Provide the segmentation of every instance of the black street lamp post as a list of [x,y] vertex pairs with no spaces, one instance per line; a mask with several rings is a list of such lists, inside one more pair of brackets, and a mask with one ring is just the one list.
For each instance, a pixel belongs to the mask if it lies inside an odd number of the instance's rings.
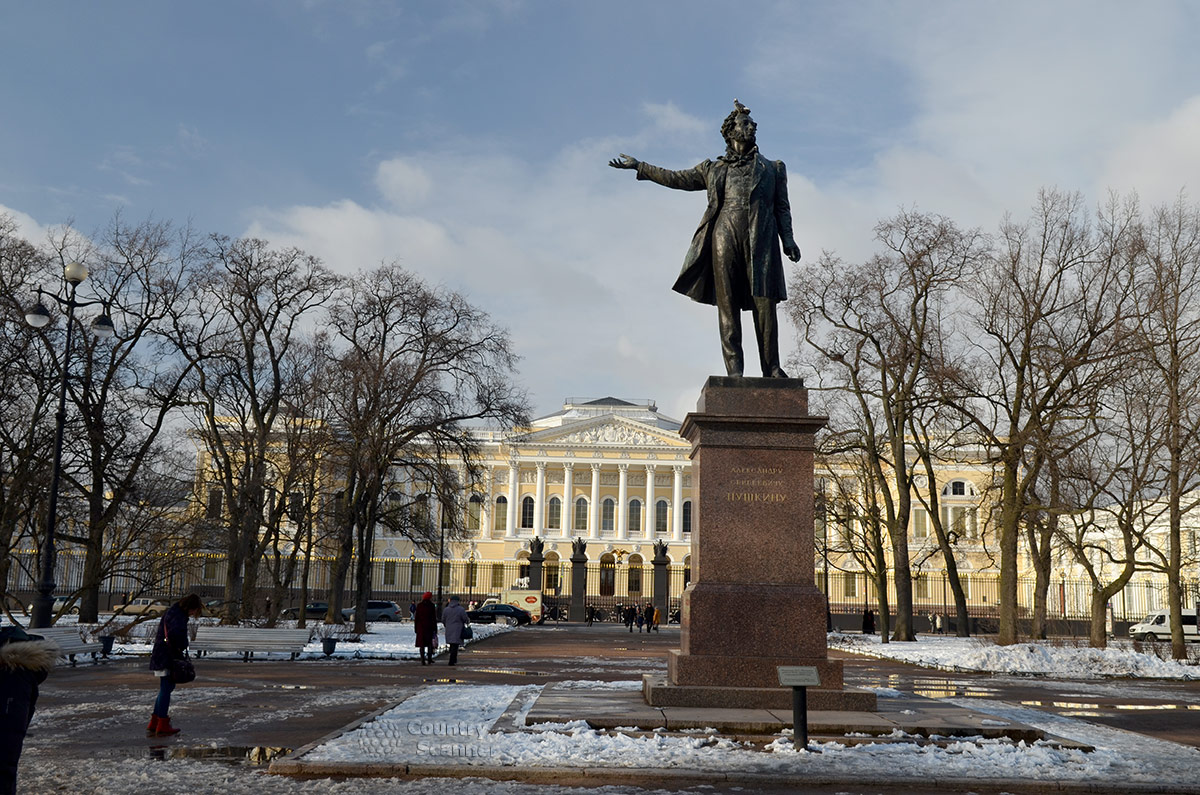
[[[88,277],[87,269],[78,262],[70,262],[64,266],[64,279],[69,287],[66,298],[39,288],[35,290],[39,297],[35,306],[26,313],[25,320],[35,328],[43,328],[50,323],[50,314],[41,299],[48,297],[66,309],[66,331],[60,369],[61,373],[57,408],[53,460],[44,535],[42,541],[40,578],[37,587],[38,594],[34,600],[30,628],[42,628],[51,626],[56,562],[55,535],[66,410],[67,379],[75,308],[93,305],[104,305],[101,301],[76,301],[77,287]],[[93,333],[100,338],[110,338],[116,330],[106,310],[93,321]]]

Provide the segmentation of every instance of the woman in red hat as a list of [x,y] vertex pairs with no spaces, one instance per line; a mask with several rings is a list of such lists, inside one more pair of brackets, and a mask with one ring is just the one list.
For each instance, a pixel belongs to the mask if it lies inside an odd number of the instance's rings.
[[437,628],[436,609],[432,600],[433,596],[431,592],[425,592],[414,610],[414,625],[416,637],[416,643],[420,651],[422,665],[433,664],[434,653],[437,639]]

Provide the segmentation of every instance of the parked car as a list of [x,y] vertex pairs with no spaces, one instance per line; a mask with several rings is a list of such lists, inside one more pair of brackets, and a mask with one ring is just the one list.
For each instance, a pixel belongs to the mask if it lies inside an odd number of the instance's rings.
[[[64,611],[68,604],[72,601],[71,597],[61,595],[54,597],[51,610],[52,615],[57,615]],[[74,615],[78,615],[80,611],[79,606],[76,602],[65,612]],[[31,614],[35,605],[31,602],[28,607]]]
[[138,615],[161,616],[170,607],[170,603],[167,599],[157,598],[140,597],[131,600],[125,604],[116,605],[113,612],[119,615]]
[[500,603],[491,603],[467,612],[469,620],[475,623],[495,623],[499,621],[503,621],[511,626],[525,625],[531,623],[532,617],[528,611],[511,605]]
[[[400,621],[403,614],[399,605],[392,601],[378,600],[370,600],[367,605],[366,616],[366,621],[370,622],[379,621]],[[357,607],[344,608],[342,612],[344,618],[348,620],[354,619]]]
[[[324,619],[328,611],[329,606],[327,602],[322,601],[320,602],[311,602],[305,605],[304,610],[305,617],[309,619]],[[299,615],[299,608],[286,608],[281,615],[285,618],[294,619],[298,619]]]

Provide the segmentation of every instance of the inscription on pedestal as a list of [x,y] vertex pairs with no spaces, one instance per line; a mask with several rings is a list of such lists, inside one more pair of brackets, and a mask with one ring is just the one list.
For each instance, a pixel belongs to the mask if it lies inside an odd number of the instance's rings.
[[733,467],[732,472],[735,478],[731,484],[732,490],[726,492],[725,496],[727,501],[738,503],[786,503],[789,497],[785,492],[787,485],[784,479],[784,470],[780,467]]

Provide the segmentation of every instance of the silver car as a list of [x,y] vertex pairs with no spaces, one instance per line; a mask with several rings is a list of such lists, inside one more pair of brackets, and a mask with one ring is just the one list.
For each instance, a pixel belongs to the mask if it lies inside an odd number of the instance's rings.
[[[370,622],[379,621],[400,621],[402,616],[401,609],[394,601],[370,600],[367,605],[366,616],[366,621]],[[342,614],[345,619],[353,620],[357,608],[352,607],[343,609]]]

